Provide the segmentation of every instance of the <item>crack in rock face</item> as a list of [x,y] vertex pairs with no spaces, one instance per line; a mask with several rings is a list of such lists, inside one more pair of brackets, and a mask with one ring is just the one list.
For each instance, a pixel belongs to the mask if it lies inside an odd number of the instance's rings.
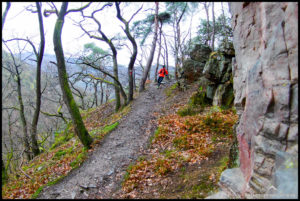
[[[250,198],[259,194],[263,195],[269,192],[272,187],[286,192],[293,189],[293,184],[298,176],[292,176],[289,183],[285,183],[285,188],[280,183],[285,182],[283,177],[276,176],[282,171],[278,163],[279,153],[291,154],[298,157],[298,131],[294,131],[298,124],[298,92],[298,72],[298,3],[294,2],[255,2],[239,3],[235,2],[230,4],[231,13],[233,17],[233,42],[236,55],[235,63],[233,69],[233,78],[235,98],[234,103],[240,115],[239,123],[236,129],[237,137],[239,141],[239,149],[240,169],[244,178],[243,188],[239,192],[235,192],[239,197]],[[231,185],[231,180],[226,180],[228,186],[223,188],[224,193]],[[284,198],[278,194],[273,194],[273,198]],[[224,174],[224,182],[226,175],[226,171]],[[279,177],[282,181],[277,181]],[[285,160],[289,160],[288,156]]]

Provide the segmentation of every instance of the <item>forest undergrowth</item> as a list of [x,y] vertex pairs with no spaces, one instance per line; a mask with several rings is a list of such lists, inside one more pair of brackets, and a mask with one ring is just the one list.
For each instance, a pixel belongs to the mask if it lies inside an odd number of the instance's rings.
[[[188,104],[189,97],[192,96],[192,88],[186,98],[182,98],[183,93],[174,85],[164,91],[167,96],[164,109],[158,115],[158,127],[149,142],[149,147],[137,161],[129,165],[122,181],[121,189],[112,194],[112,198],[204,198],[210,194],[218,188],[217,183],[222,171],[229,165],[229,150],[234,138],[232,128],[238,117],[232,109],[224,109],[208,106],[201,109]],[[2,186],[2,198],[6,199],[25,198],[36,198],[45,186],[49,186],[58,182],[74,169],[78,168],[100,143],[104,136],[118,126],[119,120],[131,110],[131,104],[114,114],[112,103],[108,103],[100,107],[91,109],[87,111],[82,111],[82,117],[89,132],[94,139],[92,149],[86,150],[74,134],[71,123],[62,131],[56,133],[56,139],[50,150],[46,151],[28,163],[22,166],[22,171],[10,176],[8,182]]]
[[[169,96],[165,105],[169,105],[166,114],[161,116],[158,120],[158,127],[150,140],[149,148],[137,161],[128,167],[122,183],[122,188],[115,193],[114,198],[204,198],[215,192],[218,188],[218,182],[222,171],[229,167],[229,151],[235,137],[233,133],[233,127],[238,117],[233,109],[229,108],[226,109],[215,106],[197,106],[190,103],[190,99],[182,100],[182,93],[173,86],[164,92]],[[192,97],[193,91],[190,96]]]
[[9,179],[2,187],[2,199],[13,199],[22,198],[20,199],[36,198],[41,191],[46,185],[50,186],[56,183],[66,176],[71,170],[78,168],[93,151],[101,141],[102,138],[117,127],[120,119],[130,111],[131,105],[126,106],[118,112],[114,114],[113,102],[110,102],[96,108],[94,108],[84,111],[80,111],[86,127],[94,140],[90,150],[85,149],[78,138],[74,133],[73,127],[70,121],[67,125],[66,128],[55,133],[55,141],[52,145],[49,150],[46,150],[41,154],[22,166],[22,171],[9,175]]

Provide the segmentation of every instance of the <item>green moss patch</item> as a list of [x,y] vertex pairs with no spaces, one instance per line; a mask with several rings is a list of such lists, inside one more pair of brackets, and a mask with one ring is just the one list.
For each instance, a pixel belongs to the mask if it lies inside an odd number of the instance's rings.
[[165,93],[167,97],[172,97],[170,96],[174,95],[174,91],[178,88],[178,82],[177,82],[165,90]]

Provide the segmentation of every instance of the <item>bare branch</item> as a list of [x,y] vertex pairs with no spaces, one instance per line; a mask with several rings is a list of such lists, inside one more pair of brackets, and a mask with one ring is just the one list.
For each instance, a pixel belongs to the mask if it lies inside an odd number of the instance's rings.
[[187,6],[187,1],[186,4],[177,22],[177,27],[180,22],[186,10]]
[[80,28],[91,38],[97,39],[98,40],[105,41],[103,38],[93,35],[90,34],[87,30],[83,28],[81,24],[79,24]]
[[132,16],[128,22],[129,24],[130,22],[133,18],[143,7],[143,4]]
[[58,16],[58,11],[56,10],[49,10],[45,9],[43,13],[44,17],[47,17],[54,13]]
[[20,108],[12,106],[13,107],[2,107],[2,110],[16,110],[20,111]]
[[29,11],[33,13],[37,13],[37,10],[32,10],[36,7],[32,6],[34,5],[30,5],[25,8],[28,12]]
[[[58,15],[58,11],[55,5],[52,1],[50,5],[52,9],[54,9],[56,11],[56,14]],[[52,6],[51,5],[52,5]]]
[[25,150],[24,148],[22,152],[20,155],[22,158],[21,162],[19,166],[19,169],[27,178],[32,179],[32,178],[23,171],[21,167],[23,163],[23,154]]
[[110,3],[106,3],[108,4],[103,5],[103,7],[92,12],[91,16],[94,16],[95,13],[101,11],[102,10],[107,6],[111,6],[114,4]]
[[68,11],[67,11],[65,15],[66,15],[71,12],[75,12],[82,11],[88,7],[89,7],[92,2],[89,2],[89,3],[82,7],[77,9],[71,9]]
[[12,58],[15,66],[18,67],[21,65],[19,64],[18,66],[16,63],[15,58],[11,50],[7,45],[5,41],[2,39],[3,42],[6,47],[9,51]]
[[53,62],[55,61],[51,61],[49,62],[57,66],[57,63]]
[[47,82],[48,84],[47,80],[44,88],[41,93],[42,95],[47,87]]
[[121,21],[126,25],[127,22],[126,21],[121,15],[120,7],[119,6],[121,2],[115,2],[115,4],[117,12],[117,18]]
[[12,74],[14,75],[16,73],[14,72],[10,69],[5,66],[2,66],[2,68],[6,69],[8,71]]
[[34,45],[27,37],[27,39],[19,38],[12,38],[14,39],[10,39],[3,42],[9,42],[18,40],[16,41],[25,41],[29,43],[31,45],[36,56],[38,56],[38,54]]
[[91,74],[87,74],[94,79],[99,80],[106,83],[114,86],[120,89],[119,85],[116,84],[112,82],[110,82],[102,78],[100,78],[96,77]]
[[119,46],[123,46],[127,47],[127,48],[130,52],[132,55],[133,53],[130,47],[125,43]]

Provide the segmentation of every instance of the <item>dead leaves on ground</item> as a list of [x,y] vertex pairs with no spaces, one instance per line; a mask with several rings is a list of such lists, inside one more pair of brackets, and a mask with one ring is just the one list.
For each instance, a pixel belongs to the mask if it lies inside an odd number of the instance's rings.
[[[38,189],[47,184],[52,183],[66,175],[75,167],[79,166],[84,160],[87,154],[94,151],[94,148],[102,141],[96,138],[91,146],[92,148],[88,150],[83,149],[83,146],[76,135],[74,138],[59,146],[50,152],[43,153],[35,158],[28,164],[29,168],[23,169],[25,173],[29,175],[32,179],[30,179],[21,173],[17,176],[11,176],[8,182],[2,186],[2,198],[7,199],[16,199],[21,198],[26,199],[30,198]],[[111,103],[107,103],[99,107],[95,110],[84,112],[82,114],[86,128],[89,132],[95,129],[99,129],[105,126],[115,122],[130,111],[130,104],[119,112],[115,113]],[[71,125],[70,132],[73,129]]]
[[[230,110],[220,112],[216,112],[205,114],[200,114],[193,116],[180,117],[179,115],[175,114],[168,115],[160,118],[158,130],[156,132],[152,141],[150,150],[143,160],[138,161],[135,165],[131,166],[127,171],[127,175],[124,180],[122,187],[124,194],[120,197],[127,198],[133,198],[137,197],[137,192],[142,193],[149,192],[149,187],[159,185],[162,180],[167,179],[168,173],[174,172],[184,165],[199,163],[203,160],[208,160],[209,156],[217,146],[223,146],[229,139],[233,137],[232,128],[237,119],[237,115]],[[214,180],[216,175],[211,175],[210,180]]]
[[[61,146],[54,149],[53,152],[44,153],[34,159],[30,164],[31,164],[29,168],[25,170],[25,173],[29,175],[31,179],[27,178],[24,174],[18,176],[18,178],[11,178],[7,184],[2,187],[2,199],[16,199],[20,198],[27,199],[31,197],[40,187],[54,181],[59,178],[68,174],[72,170],[71,163],[72,161],[76,160],[77,156],[83,152],[83,146],[80,144],[76,145],[76,140],[70,140],[69,142]],[[70,149],[70,153],[66,152],[63,157],[59,158],[56,157],[55,154],[63,150],[64,151]],[[75,147],[74,150],[70,148]]]

